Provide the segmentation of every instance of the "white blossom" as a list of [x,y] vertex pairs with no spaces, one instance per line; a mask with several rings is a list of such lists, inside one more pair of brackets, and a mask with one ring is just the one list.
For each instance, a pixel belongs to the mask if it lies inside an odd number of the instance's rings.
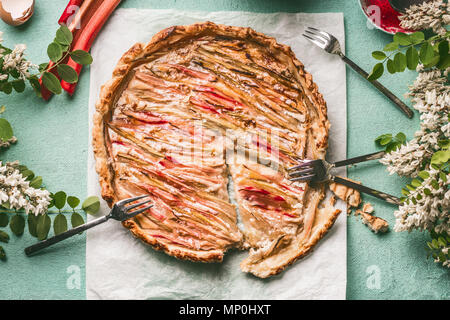
[[446,32],[445,25],[450,24],[450,3],[446,3],[441,0],[437,0],[433,1],[425,2],[419,5],[413,5],[407,9],[405,14],[399,17],[401,26],[406,29],[417,30],[429,29],[430,27],[436,34],[443,34]]
[[[435,152],[441,149],[439,142],[450,139],[449,111],[450,107],[450,87],[447,79],[450,69],[440,70],[435,67],[427,70],[422,64],[416,68],[419,74],[407,94],[420,114],[420,128],[414,135],[413,139],[385,156],[380,162],[386,165],[390,174],[396,173],[402,176],[413,178],[417,177],[422,170],[428,173],[419,175],[424,181],[410,191],[405,200],[394,213],[396,220],[394,230],[398,232],[403,231],[410,231],[414,229],[425,230],[439,234],[450,235],[450,190],[449,185],[450,175],[430,165],[431,158]],[[450,3],[439,0],[418,5],[412,5],[400,19],[402,27],[415,30],[431,29],[438,34],[446,33],[445,25],[450,24]],[[441,243],[433,246],[436,261],[450,268],[450,261],[447,257],[449,248]]]
[[23,210],[28,214],[31,213],[35,215],[42,214],[46,212],[51,201],[50,192],[43,189],[37,189],[30,186],[30,182],[25,179],[19,171],[17,162],[7,163],[3,167],[0,161],[0,205],[7,205],[10,209]]
[[26,44],[17,44],[12,52],[3,56],[4,61],[3,66],[3,71],[8,72],[12,70],[16,70],[18,72],[21,79],[25,80],[30,77],[29,69],[37,69],[38,67],[29,61],[24,58],[24,52],[26,49]]

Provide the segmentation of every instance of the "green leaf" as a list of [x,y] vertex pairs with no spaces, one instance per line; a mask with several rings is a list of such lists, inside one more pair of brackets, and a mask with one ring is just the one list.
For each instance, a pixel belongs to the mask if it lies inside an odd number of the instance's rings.
[[431,164],[439,164],[447,162],[450,158],[450,149],[446,149],[448,150],[441,150],[434,153],[431,159]]
[[430,176],[430,175],[427,171],[420,171],[418,174],[418,176],[425,180],[426,178],[427,180]]
[[17,214],[13,216],[10,222],[10,228],[13,233],[17,236],[19,236],[23,234],[25,225],[25,220],[23,216]]
[[66,231],[67,231],[68,227],[67,221],[66,217],[62,214],[59,214],[55,217],[53,225],[55,235],[57,235]]
[[415,187],[418,187],[422,184],[420,180],[416,179],[414,179],[411,181],[411,185]]
[[70,57],[77,63],[83,65],[90,65],[93,61],[93,59],[91,55],[87,52],[83,50],[76,50],[72,52],[70,52]]
[[62,92],[62,88],[60,82],[60,81],[55,75],[47,71],[43,73],[42,78],[43,83],[46,88],[50,91],[55,94],[59,94]]
[[31,179],[30,186],[36,189],[40,188],[42,184],[43,180],[41,176],[36,176],[38,177],[34,177],[32,180]]
[[432,180],[430,183],[435,190],[438,190],[439,188],[439,182],[438,184],[437,180]]
[[424,41],[425,37],[424,33],[419,31],[417,32],[415,32],[409,35],[410,40],[413,44],[417,44],[423,41]]
[[61,64],[57,66],[57,70],[60,77],[65,81],[69,83],[76,83],[78,80],[78,75],[76,71],[71,67],[65,64]]
[[8,243],[10,238],[8,234],[5,232],[0,230],[0,242]]
[[411,44],[411,38],[406,34],[401,32],[397,32],[393,37],[394,41],[395,42],[401,45],[406,46]]
[[13,130],[10,124],[6,119],[2,118],[0,118],[0,139],[5,142],[12,138],[13,136]]
[[43,64],[39,64],[39,72],[41,72],[47,69],[49,64],[50,63],[41,63]]
[[69,45],[71,44],[73,40],[73,36],[71,31],[70,31],[66,25],[61,25],[59,29],[57,30],[55,40],[59,43],[65,45]]
[[84,220],[82,216],[76,212],[72,214],[71,219],[71,223],[73,228],[74,228],[80,225],[84,224]]
[[6,213],[0,213],[0,227],[6,227],[8,225],[9,221],[9,215]]
[[25,89],[25,83],[23,79],[19,79],[17,80],[11,82],[11,83],[15,91],[19,93],[23,92]]
[[65,206],[66,202],[66,197],[67,199],[66,193],[63,191],[59,191],[53,195],[54,203],[54,204],[57,209],[61,209]]
[[407,196],[408,196],[410,192],[408,192],[410,191],[404,188],[403,187],[401,191],[402,195]]
[[373,59],[374,58],[378,60],[384,60],[386,58],[386,54],[384,52],[380,51],[376,51],[372,52]]
[[68,203],[70,207],[74,209],[75,208],[79,205],[80,201],[80,199],[77,199],[79,198],[73,196],[69,196],[67,199],[67,203]]
[[375,80],[382,76],[384,72],[384,67],[382,63],[379,63],[374,66],[372,71],[369,75],[367,79],[371,81]]
[[417,48],[411,47],[407,49],[406,55],[407,65],[408,69],[413,70],[415,70],[418,64],[419,60],[419,55],[416,49]]
[[404,133],[400,132],[395,136],[395,139],[402,144],[406,142],[406,135]]
[[435,54],[431,60],[426,64],[425,63],[424,68],[430,68],[436,65],[437,64],[438,64],[440,58],[439,54]]
[[35,176],[33,172],[34,171],[32,171],[28,169],[25,170],[21,172],[21,173],[24,178],[29,181],[31,181],[34,177]]
[[5,261],[6,259],[6,254],[2,246],[0,246],[0,260]]
[[99,211],[100,207],[100,201],[98,197],[94,196],[90,196],[84,201],[82,205],[82,209],[87,213],[93,215],[97,213]]
[[447,177],[445,173],[444,172],[440,172],[439,175],[439,177],[442,181],[447,182]]
[[421,46],[419,54],[420,59],[422,63],[426,65],[427,64],[432,60],[434,56],[434,52],[433,48],[428,42],[424,42]]
[[436,239],[433,239],[431,243],[432,248],[434,249],[438,249],[439,247],[438,243]]
[[381,140],[387,137],[388,137],[392,138],[392,134],[383,134],[379,136],[375,139],[375,142],[380,143]]
[[38,97],[42,97],[41,90],[41,86],[39,81],[37,77],[35,76],[33,76],[28,79],[35,92]]
[[390,42],[392,43],[388,43],[384,48],[383,51],[394,51],[398,49],[398,43],[394,42]]
[[441,41],[438,46],[438,50],[440,58],[438,64],[435,66],[440,69],[445,69],[449,67],[450,67],[450,61],[449,46],[448,41],[444,40],[445,41]]
[[47,213],[42,215],[38,216],[36,230],[38,240],[42,241],[46,239],[48,235],[51,225],[51,220]]
[[54,42],[50,43],[47,49],[47,53],[50,60],[56,63],[57,62],[62,58],[62,54],[63,54],[61,46],[57,43]]
[[431,190],[427,188],[423,188],[425,189],[423,190],[425,195],[429,196],[430,194],[431,196]]
[[387,136],[380,140],[380,145],[384,146],[391,142],[392,140],[392,136]]
[[10,82],[6,82],[6,83],[1,84],[0,88],[2,89],[0,90],[7,94],[10,94],[11,93],[13,88],[11,83]]
[[440,246],[441,247],[446,247],[447,243],[447,242],[444,237],[440,236],[438,239],[438,243]]
[[393,60],[392,59],[388,59],[386,64],[388,72],[392,74],[396,73],[396,68]]
[[28,224],[28,228],[29,232],[33,237],[37,237],[37,228],[38,216],[36,216],[33,214],[28,214],[28,219],[27,217]]
[[407,62],[406,56],[403,53],[399,52],[394,56],[394,64],[397,72],[402,72],[405,70]]

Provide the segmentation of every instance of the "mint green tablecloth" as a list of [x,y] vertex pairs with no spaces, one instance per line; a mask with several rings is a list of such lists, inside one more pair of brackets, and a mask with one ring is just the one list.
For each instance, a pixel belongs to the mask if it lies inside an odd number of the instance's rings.
[[[80,197],[86,197],[86,169],[88,138],[88,107],[89,69],[85,68],[76,93],[72,99],[65,94],[53,98],[48,104],[37,99],[29,88],[26,93],[7,96],[0,92],[0,105],[5,104],[7,108],[5,116],[12,124],[19,143],[6,151],[1,151],[0,159],[10,161],[18,159],[42,176],[48,189],[56,192],[61,189]],[[425,245],[426,235],[417,232],[400,234],[391,231],[383,235],[374,235],[356,218],[351,215],[348,219],[348,272],[347,299],[450,299],[450,272],[426,259]],[[12,235],[10,243],[3,245],[8,255],[7,262],[0,262],[0,299],[85,299],[85,235],[76,237],[31,258],[24,257],[23,248],[35,240],[26,234],[19,238]],[[298,0],[294,1],[252,0],[165,0],[124,0],[120,7],[153,8],[174,8],[188,10],[224,10],[266,12],[344,12],[348,55],[368,71],[374,62],[370,55],[371,51],[381,48],[390,40],[390,36],[376,30],[367,28],[366,21],[356,0]],[[391,103],[353,72],[347,72],[348,116],[348,157],[375,151],[374,138],[383,133],[403,131],[410,139],[418,126],[418,115],[410,121],[394,108]],[[5,45],[12,46],[16,43],[26,43],[28,47],[28,57],[35,63],[46,62],[46,47],[53,39],[58,19],[66,1],[56,0],[37,0],[34,17],[24,26],[13,28],[0,21],[0,31],[4,31]],[[349,170],[349,176],[371,186],[397,195],[403,182],[400,178],[388,175],[384,167],[372,162]],[[414,72],[407,72],[401,75],[382,77],[382,82],[400,97],[407,89],[407,85],[414,79]],[[375,207],[377,215],[386,219],[393,226],[393,207],[366,197]]]

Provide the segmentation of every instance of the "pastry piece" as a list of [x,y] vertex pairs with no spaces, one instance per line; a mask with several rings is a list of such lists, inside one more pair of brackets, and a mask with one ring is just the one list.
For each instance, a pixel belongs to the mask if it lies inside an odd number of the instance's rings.
[[[103,197],[110,205],[120,199],[144,193],[150,194],[155,204],[151,210],[123,223],[135,236],[175,257],[199,261],[220,261],[225,251],[232,247],[251,248],[249,257],[240,265],[243,270],[263,278],[275,274],[310,251],[332,225],[339,213],[331,204],[320,205],[325,193],[324,186],[290,182],[285,169],[303,158],[323,158],[326,151],[329,125],[326,114],[326,105],[317,87],[289,47],[278,44],[275,40],[249,28],[231,27],[207,22],[186,26],[176,26],[160,31],[147,45],[136,44],[120,60],[110,81],[103,86],[94,117],[93,144]],[[237,226],[236,208],[230,202],[227,187],[229,173],[233,179],[235,195],[244,227],[243,236]]]
[[379,217],[374,216],[371,214],[375,211],[374,210],[373,206],[369,203],[364,203],[362,210],[356,210],[355,215],[361,215],[362,222],[367,225],[370,229],[376,233],[380,232],[383,233],[388,231],[389,226],[388,222],[383,219]]
[[[330,190],[340,199],[346,202],[348,206],[349,209],[353,208],[357,208],[360,205],[361,201],[361,196],[359,192],[353,189],[343,185],[333,182],[329,184],[329,186]],[[353,182],[360,183],[356,181],[355,181]]]

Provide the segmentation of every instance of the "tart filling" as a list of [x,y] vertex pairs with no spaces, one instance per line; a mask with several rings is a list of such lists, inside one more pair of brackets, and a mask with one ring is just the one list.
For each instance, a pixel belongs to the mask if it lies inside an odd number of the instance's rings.
[[[302,158],[321,158],[325,155],[329,125],[326,115],[326,105],[309,75],[288,47],[277,44],[275,40],[248,28],[229,27],[208,22],[189,26],[178,26],[161,31],[145,47],[138,43],[122,57],[113,74],[113,78],[103,87],[94,120],[94,148],[103,196],[110,204],[120,199],[142,194],[150,194],[155,205],[150,210],[123,223],[135,236],[175,257],[199,261],[221,261],[225,251],[232,247],[250,248],[250,256],[240,265],[243,270],[263,278],[275,274],[309,251],[332,225],[339,212],[330,205],[318,208],[324,196],[324,187],[288,181],[286,169]],[[233,180],[234,192],[243,226],[242,232],[238,229],[236,208],[230,201],[227,188],[229,177]]]

